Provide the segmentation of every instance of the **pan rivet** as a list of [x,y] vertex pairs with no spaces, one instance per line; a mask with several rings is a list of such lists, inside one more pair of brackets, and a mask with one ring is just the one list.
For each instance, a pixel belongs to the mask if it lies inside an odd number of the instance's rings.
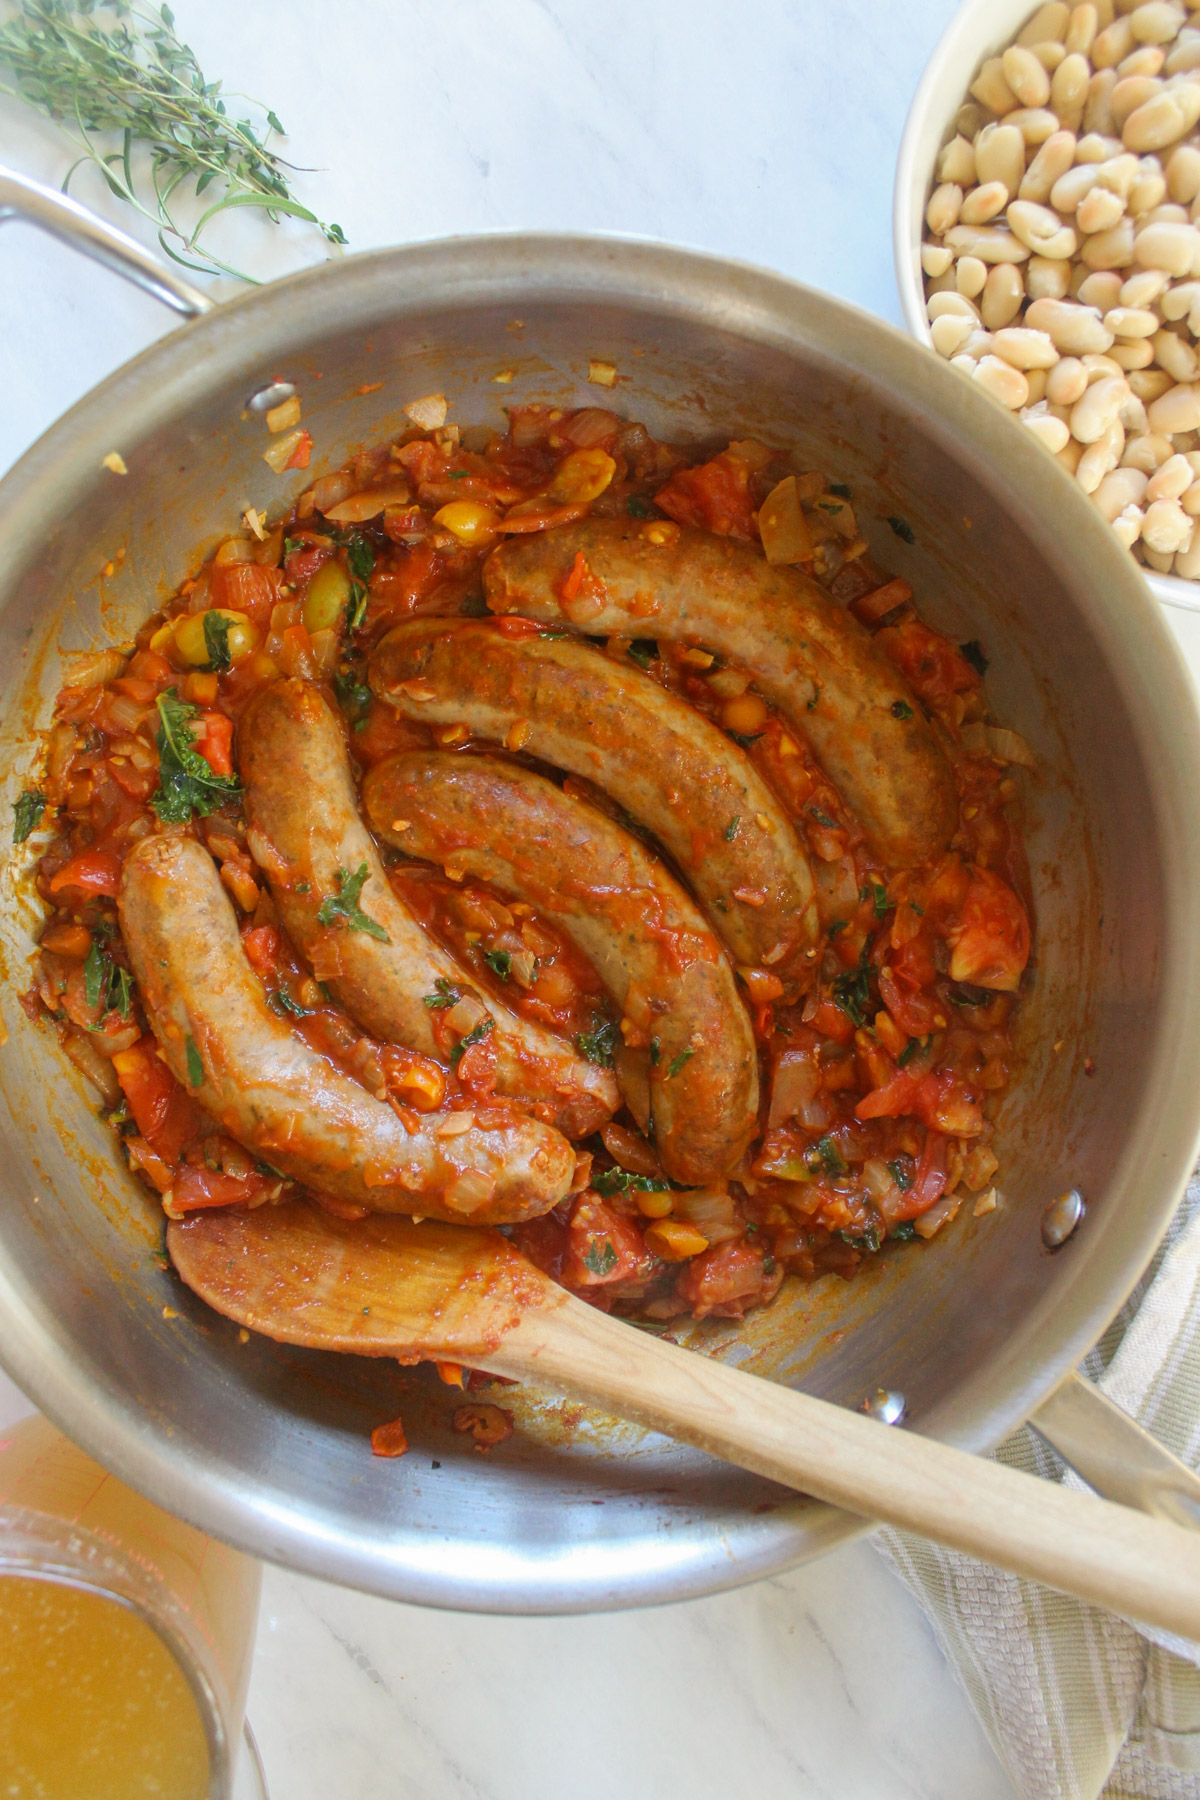
[[247,410],[259,413],[265,412],[281,404],[296,393],[295,385],[286,381],[276,381],[254,393],[246,403]]
[[1085,1204],[1083,1197],[1077,1189],[1070,1189],[1059,1196],[1048,1205],[1043,1215],[1041,1230],[1042,1239],[1047,1248],[1055,1250],[1065,1244],[1075,1231],[1084,1214]]
[[860,1410],[879,1421],[891,1425],[901,1424],[906,1411],[906,1401],[904,1395],[897,1391],[879,1387],[861,1403]]

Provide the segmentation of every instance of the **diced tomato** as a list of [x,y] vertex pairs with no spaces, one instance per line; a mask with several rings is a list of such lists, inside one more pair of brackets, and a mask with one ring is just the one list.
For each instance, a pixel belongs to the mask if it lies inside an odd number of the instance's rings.
[[272,608],[283,600],[284,578],[280,570],[249,562],[237,562],[212,567],[210,574],[210,597],[213,607],[243,612],[255,626],[265,631],[269,625]]
[[1029,920],[1023,904],[1012,888],[990,869],[973,868],[960,920],[946,932],[953,951],[950,972],[952,980],[1003,992],[1016,992],[1030,953],[1031,937]]
[[83,852],[72,859],[49,880],[48,889],[53,894],[74,890],[90,896],[99,895],[115,895],[118,891],[121,867],[119,858],[112,851],[92,849]]
[[171,1204],[174,1211],[179,1212],[247,1203],[260,1195],[267,1184],[261,1175],[252,1175],[248,1178],[229,1174],[222,1171],[185,1164],[174,1177],[171,1188]]
[[886,1117],[898,1117],[913,1112],[919,1079],[900,1068],[892,1075],[891,1079],[868,1094],[855,1107],[855,1116],[861,1120]]
[[982,1129],[983,1121],[978,1095],[952,1070],[944,1070],[914,1076],[902,1068],[885,1084],[864,1097],[856,1106],[856,1117],[865,1121],[873,1118],[915,1116],[931,1129],[957,1136],[973,1136]]
[[577,1199],[572,1209],[568,1229],[568,1248],[562,1278],[572,1288],[585,1288],[620,1283],[646,1277],[654,1266],[654,1258],[646,1248],[640,1231],[635,1223],[619,1214],[601,1198],[588,1190]]
[[138,1135],[126,1137],[125,1143],[132,1165],[144,1171],[159,1193],[166,1193],[173,1185],[175,1170],[155,1153],[145,1138]]
[[757,538],[757,509],[749,489],[750,467],[740,457],[725,452],[696,468],[678,470],[654,496],[655,504],[679,524],[748,539]]
[[284,469],[306,469],[309,465],[313,441],[310,433],[306,430],[302,430],[294,450],[284,465]]
[[[881,997],[888,1011],[899,1026],[912,1037],[926,1037],[939,1027],[936,1022],[941,1016],[936,996],[908,978],[904,968],[883,964],[879,971],[879,988]],[[932,980],[933,970],[931,963],[928,974]]]
[[146,682],[158,689],[177,679],[176,674],[167,658],[147,648],[137,652],[128,666],[128,675]]
[[197,723],[199,727],[195,734],[196,747],[217,776],[226,777],[233,775],[232,752],[233,720],[225,714],[218,712],[204,712]]
[[811,1024],[816,1031],[840,1043],[849,1042],[853,1036],[855,1028],[850,1016],[829,996],[825,995],[818,999],[810,1016],[808,1008],[805,1009],[805,1022]]
[[905,677],[916,694],[928,701],[943,700],[958,692],[979,688],[981,677],[947,638],[914,617],[897,626],[885,627],[876,634],[876,641]]
[[158,785],[158,773],[156,769],[143,769],[123,758],[110,758],[105,765],[112,780],[132,799],[144,802]]
[[351,732],[350,743],[354,757],[364,764],[371,765],[404,750],[427,746],[429,740],[425,729],[408,721],[386,703],[373,699],[364,721],[357,722]]
[[330,547],[305,543],[300,548],[292,551],[285,560],[284,567],[288,582],[294,586],[304,586],[323,565],[332,558],[334,552]]
[[127,674],[114,680],[110,685],[120,693],[132,699],[139,705],[147,705],[154,699],[157,690],[154,683],[145,679]]
[[731,1239],[710,1247],[688,1261],[677,1280],[677,1291],[688,1303],[698,1320],[711,1315],[740,1318],[748,1306],[760,1303],[779,1283],[781,1275],[773,1280],[767,1273],[763,1252],[748,1239]]
[[497,1056],[494,1033],[489,1032],[487,1036],[467,1047],[459,1060],[456,1072],[460,1083],[473,1097],[482,1098],[494,1092],[496,1081],[496,1066]]
[[206,1117],[176,1080],[155,1050],[152,1038],[144,1037],[129,1049],[118,1053],[111,1060],[132,1115],[141,1133],[156,1154],[169,1164],[177,1161],[184,1147],[203,1133],[206,1127]]
[[561,1208],[557,1208],[546,1215],[517,1224],[512,1228],[511,1239],[518,1249],[537,1267],[557,1281],[564,1280],[563,1270],[570,1250],[570,1243],[567,1220],[560,1216]]
[[274,926],[262,926],[242,932],[242,946],[251,965],[259,974],[271,974],[278,964],[281,944],[279,931]]
[[446,575],[446,563],[432,543],[423,542],[398,551],[385,563],[377,563],[370,578],[368,615],[370,620],[386,617],[407,617],[419,611]]

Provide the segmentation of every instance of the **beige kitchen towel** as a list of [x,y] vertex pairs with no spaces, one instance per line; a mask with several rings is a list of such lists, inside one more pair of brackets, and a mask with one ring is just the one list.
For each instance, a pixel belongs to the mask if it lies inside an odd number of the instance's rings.
[[[1128,1622],[904,1533],[881,1529],[874,1541],[918,1598],[1022,1800],[1200,1800],[1200,1646],[1137,1630]],[[1191,1467],[1200,1467],[1200,1174],[1193,1181],[1151,1270],[1082,1368],[1109,1395]],[[1078,1481],[1030,1429],[1023,1429],[999,1447],[997,1460],[1048,1479]]]

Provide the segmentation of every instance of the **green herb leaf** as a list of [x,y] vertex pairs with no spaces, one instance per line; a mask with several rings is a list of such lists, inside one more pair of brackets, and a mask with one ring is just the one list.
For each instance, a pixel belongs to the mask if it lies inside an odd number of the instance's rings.
[[859,889],[859,898],[863,901],[869,900],[873,902],[875,917],[880,920],[885,917],[890,905],[888,900],[886,886],[879,880],[872,878]]
[[438,978],[435,982],[435,994],[424,996],[423,1003],[426,1008],[433,1010],[447,1009],[454,1006],[462,997],[461,991],[447,978]]
[[456,1069],[464,1054],[471,1046],[484,1040],[494,1029],[494,1019],[488,1014],[450,1049],[449,1058],[451,1069]]
[[659,655],[659,647],[657,641],[651,638],[639,638],[631,641],[628,647],[628,653],[631,659],[641,667],[646,670],[652,661],[657,659]]
[[900,1191],[908,1191],[913,1186],[913,1175],[907,1164],[898,1159],[887,1162],[887,1167]]
[[736,834],[740,820],[740,815],[735,815],[731,821],[724,834],[724,838],[726,842],[732,842]]
[[815,710],[819,702],[821,690],[819,684],[814,684],[813,691],[806,704],[806,711],[811,711]]
[[207,609],[203,615],[203,633],[210,669],[216,672],[226,672],[233,666],[229,644],[229,621],[216,609]]
[[355,675],[351,670],[337,672],[334,681],[335,693],[340,706],[352,719],[356,719],[369,708],[372,698],[372,692],[369,686],[357,680]]
[[991,991],[960,982],[951,989],[951,998],[956,1005],[967,1007],[987,1006],[996,997]]
[[302,1006],[283,988],[277,988],[267,994],[267,1004],[280,1018],[295,1017],[304,1017],[309,1015],[309,1009]]
[[914,710],[908,702],[901,698],[892,703],[890,710],[893,716],[899,720],[907,720],[914,717]]
[[340,924],[349,929],[366,933],[381,942],[390,942],[385,929],[363,912],[359,903],[363,887],[368,877],[368,864],[364,861],[353,876],[345,869],[338,869],[339,893],[335,896],[327,896],[322,902],[317,914],[318,923],[325,926]]
[[295,890],[296,894],[308,894],[311,890],[311,884],[306,881],[301,881],[296,883]]
[[694,1048],[688,1047],[674,1057],[668,1067],[666,1079],[671,1079],[678,1075],[686,1064],[696,1053]]
[[199,1088],[205,1081],[205,1072],[203,1062],[198,1049],[192,1037],[188,1035],[185,1040],[186,1050],[188,1082],[192,1088]]
[[352,635],[360,629],[364,621],[368,600],[368,588],[362,583],[352,579],[350,586],[350,594],[345,611],[345,623],[347,635]]
[[357,581],[364,583],[369,581],[375,562],[375,550],[371,540],[361,533],[353,533],[347,542],[347,563],[350,574]]
[[12,840],[14,844],[25,842],[42,819],[47,803],[44,795],[36,788],[23,790],[14,805],[14,818]]
[[651,1038],[649,1046],[649,1059],[651,1067],[657,1068],[661,1061],[661,1040],[656,1036]]
[[590,1184],[594,1192],[606,1198],[620,1192],[655,1192],[668,1190],[672,1184],[664,1177],[657,1177],[634,1173],[618,1167],[613,1167],[593,1177]]
[[848,925],[848,920],[837,919],[831,922],[828,928],[828,935],[831,940],[841,932],[847,929]]
[[85,1000],[89,1009],[96,1009],[107,1000],[112,963],[110,957],[101,949],[97,940],[93,938],[84,965]]
[[128,1019],[130,1015],[133,984],[133,979],[129,972],[122,967],[114,966],[110,978],[108,998],[109,1007],[118,1011],[124,1019]]
[[845,1230],[839,1231],[838,1235],[845,1243],[858,1250],[873,1253],[879,1249],[881,1240],[876,1226],[871,1225],[865,1233],[857,1235]]
[[647,519],[653,516],[654,509],[650,501],[640,494],[632,494],[627,497],[626,507],[628,515],[640,519]]
[[831,992],[835,1002],[857,1028],[864,1025],[870,1004],[870,967],[869,960],[871,944],[869,940],[863,944],[858,968],[853,971],[846,971],[833,979]]
[[733,731],[728,731],[727,735],[743,749],[747,749],[762,738],[764,733],[760,732],[751,734],[744,734]]
[[905,1046],[896,1058],[897,1068],[905,1068],[919,1050],[925,1047],[929,1039],[910,1037]]
[[503,950],[489,950],[483,952],[483,959],[496,976],[502,981],[507,982],[511,977],[512,957],[510,952]]
[[916,540],[915,533],[910,523],[901,516],[887,516],[887,522],[897,537],[909,544],[915,544]]
[[602,1250],[594,1239],[591,1243],[583,1259],[590,1272],[601,1277],[610,1274],[617,1264],[617,1255],[610,1241],[605,1239]]
[[806,809],[815,822],[828,829],[838,829],[837,823],[827,812],[816,806],[811,806]]
[[985,676],[989,666],[989,661],[978,640],[970,640],[959,645],[960,653],[981,677]]
[[189,722],[197,716],[197,708],[179,699],[176,688],[170,688],[156,700],[161,723],[155,737],[159,755],[159,785],[150,798],[150,804],[163,823],[186,823],[192,816],[207,817],[225,802],[240,795],[241,787],[236,778],[215,775],[205,758],[195,749]]
[[307,546],[303,540],[285,535],[282,545],[282,554],[285,559],[293,554],[304,550]]
[[845,1175],[847,1171],[847,1166],[838,1145],[834,1139],[827,1135],[817,1141],[815,1148],[816,1154],[825,1173],[837,1177]]
[[575,1048],[590,1062],[596,1065],[609,1068],[613,1067],[613,1055],[620,1042],[619,1027],[616,1022],[610,1021],[601,1024],[589,1032],[581,1032],[574,1038]]
[[892,1226],[887,1234],[890,1240],[905,1242],[913,1241],[916,1235],[915,1226],[912,1221],[902,1221]]

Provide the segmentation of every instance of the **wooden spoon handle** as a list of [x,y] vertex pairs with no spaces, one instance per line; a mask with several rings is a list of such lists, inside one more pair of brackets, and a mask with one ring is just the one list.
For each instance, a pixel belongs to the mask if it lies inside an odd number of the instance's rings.
[[1113,1611],[1192,1639],[1200,1639],[1200,1533],[1035,1478],[731,1368],[645,1334],[565,1295],[532,1311],[475,1365],[506,1376],[530,1380],[681,1440],[773,1480],[872,1519],[892,1524]]

